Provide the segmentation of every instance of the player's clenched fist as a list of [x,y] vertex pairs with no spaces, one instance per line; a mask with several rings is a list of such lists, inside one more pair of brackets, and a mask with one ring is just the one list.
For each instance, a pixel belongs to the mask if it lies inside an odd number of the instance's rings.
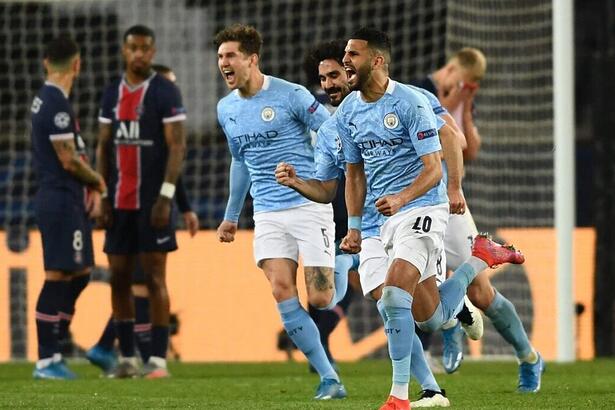
[[237,230],[237,223],[225,220],[224,219],[217,229],[217,236],[220,242],[233,242],[234,240],[235,234]]
[[343,252],[353,254],[358,254],[361,250],[361,232],[355,229],[348,229],[346,236],[342,240],[340,244],[340,248]]
[[284,162],[280,162],[277,166],[275,170],[275,174],[276,180],[279,184],[290,187],[294,185],[296,176],[296,171],[294,166]]
[[395,194],[396,195],[386,195],[378,199],[375,203],[376,207],[380,213],[386,216],[391,216],[397,213],[401,207],[403,207],[405,204],[399,195]]

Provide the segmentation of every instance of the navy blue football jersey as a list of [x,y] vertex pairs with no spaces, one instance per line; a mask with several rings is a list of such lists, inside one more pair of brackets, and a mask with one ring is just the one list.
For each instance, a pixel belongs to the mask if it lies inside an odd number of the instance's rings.
[[112,140],[109,158],[111,162],[109,180],[107,181],[109,196],[113,201],[114,208],[124,210],[138,210],[152,205],[158,196],[164,177],[168,155],[168,151],[164,135],[164,124],[176,121],[186,120],[186,113],[179,90],[173,83],[162,76],[155,73],[138,86],[130,86],[123,77],[111,83],[103,93],[99,118],[99,122],[112,125]]
[[45,205],[45,210],[64,209],[69,205],[75,203],[83,205],[86,190],[84,185],[64,169],[52,145],[52,141],[63,140],[73,140],[77,151],[86,161],[85,144],[79,133],[79,126],[67,96],[61,89],[52,83],[46,82],[34,99],[31,108],[33,165],[38,184],[38,189],[36,202],[37,206]]

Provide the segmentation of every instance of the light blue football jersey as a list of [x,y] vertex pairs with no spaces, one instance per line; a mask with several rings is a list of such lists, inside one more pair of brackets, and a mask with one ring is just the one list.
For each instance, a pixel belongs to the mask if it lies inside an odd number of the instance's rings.
[[[407,86],[390,79],[386,92],[377,102],[369,103],[364,101],[359,92],[352,92],[340,105],[336,113],[336,122],[345,158],[348,163],[364,162],[368,183],[368,190],[374,198],[380,198],[385,195],[398,193],[413,183],[423,168],[421,156],[440,151],[441,147],[437,131],[443,122],[440,118],[435,116],[430,103],[425,96]],[[399,210],[403,211],[418,207],[435,205],[448,202],[444,183],[440,181],[423,195],[413,200]]]
[[[439,117],[448,113],[447,109],[443,107],[437,97],[432,93],[424,88],[418,87],[412,85],[406,84],[409,87],[421,93],[427,98],[431,105],[432,109],[438,120],[442,122],[442,125],[438,126],[438,130],[443,126],[445,122]],[[447,165],[443,159],[442,164],[442,179],[446,187],[448,178],[448,174]]]
[[[339,178],[341,174],[345,172],[345,163],[341,140],[338,135],[337,126],[334,113],[334,116],[327,120],[318,130],[315,148],[315,169],[314,178],[321,181],[326,181]],[[379,236],[380,216],[374,204],[376,199],[367,194],[363,211],[362,222],[362,238],[366,238]]]
[[310,129],[315,131],[331,116],[328,112],[305,87],[271,76],[265,76],[262,89],[255,95],[249,98],[243,98],[236,89],[218,102],[217,108],[218,120],[225,133],[231,154],[235,160],[245,163],[251,182],[250,192],[254,200],[254,213],[286,209],[311,202],[295,191],[276,182],[274,172],[278,163],[283,161],[294,165],[300,177],[308,179],[313,176],[314,162],[314,150],[311,144]]

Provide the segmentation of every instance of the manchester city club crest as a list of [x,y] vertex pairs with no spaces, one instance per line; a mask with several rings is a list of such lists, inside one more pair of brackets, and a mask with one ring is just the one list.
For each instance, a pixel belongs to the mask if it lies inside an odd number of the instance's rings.
[[64,112],[60,112],[55,115],[54,119],[54,123],[57,127],[62,129],[68,127],[70,123],[70,117],[68,113]]
[[384,116],[384,126],[389,129],[393,129],[397,127],[399,123],[398,117],[393,113],[390,113]]
[[273,120],[275,116],[275,111],[270,107],[264,107],[261,113],[261,117],[263,121],[269,122]]

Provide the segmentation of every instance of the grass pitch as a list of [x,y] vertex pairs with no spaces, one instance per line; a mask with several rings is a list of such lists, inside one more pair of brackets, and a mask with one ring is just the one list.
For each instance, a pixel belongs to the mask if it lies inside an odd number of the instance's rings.
[[[71,368],[81,377],[75,381],[35,381],[31,379],[32,363],[0,364],[0,408],[76,408],[80,409],[103,408],[187,408],[210,409],[377,409],[386,399],[390,386],[390,364],[386,361],[365,361],[360,363],[341,364],[341,374],[349,395],[348,399],[339,401],[317,402],[311,399],[318,381],[316,376],[308,373],[306,364],[171,364],[170,369],[174,377],[167,380],[116,380],[100,379],[98,369],[84,363],[72,363]],[[598,360],[565,365],[548,363],[539,394],[521,395],[515,392],[517,377],[517,364],[510,362],[466,362],[455,375],[437,375],[438,382],[448,393],[453,408],[464,409],[615,409],[615,360]],[[412,396],[416,398],[419,388],[413,383],[411,387]]]

